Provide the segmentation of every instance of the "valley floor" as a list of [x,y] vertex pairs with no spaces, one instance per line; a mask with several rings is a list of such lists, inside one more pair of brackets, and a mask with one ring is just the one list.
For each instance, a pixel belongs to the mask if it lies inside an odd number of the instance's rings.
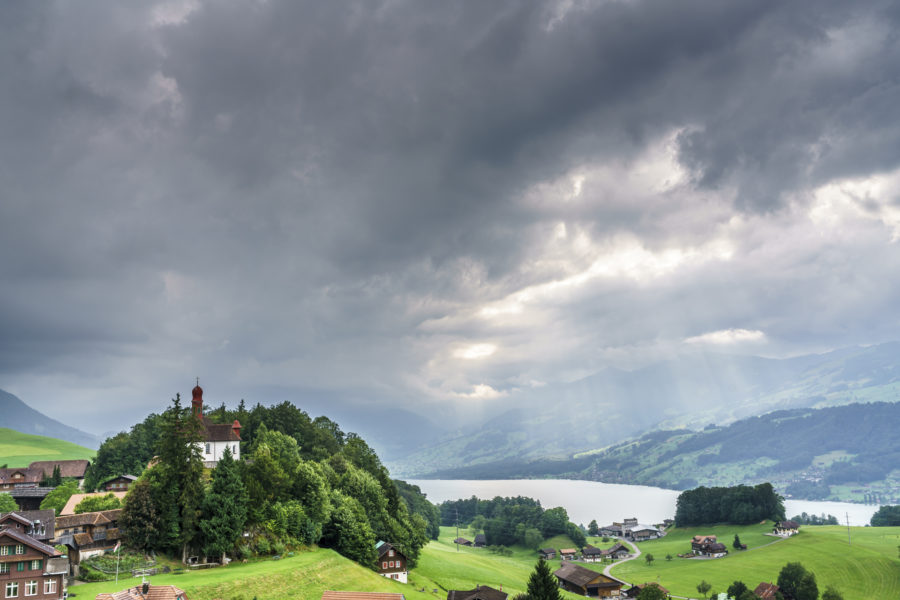
[[[781,568],[788,562],[799,562],[815,573],[821,591],[830,583],[839,589],[847,600],[900,597],[900,561],[898,555],[900,528],[852,528],[853,545],[848,547],[846,527],[804,527],[797,537],[781,540],[764,534],[771,530],[767,524],[743,527],[723,526],[672,530],[665,538],[638,544],[644,554],[651,553],[656,558],[649,567],[643,557],[613,567],[612,576],[634,583],[657,580],[676,595],[697,597],[696,586],[702,579],[711,583],[714,590],[723,591],[737,578],[753,589],[760,581],[775,581]],[[455,528],[443,527],[440,539],[425,546],[407,585],[383,578],[327,549],[300,552],[280,560],[266,560],[177,575],[152,576],[152,584],[173,584],[185,590],[191,600],[239,599],[278,600],[288,599],[319,600],[324,590],[347,590],[403,593],[408,600],[445,600],[449,589],[470,589],[480,584],[502,589],[512,597],[524,591],[537,558],[534,551],[519,547],[512,549],[512,556],[502,557],[481,548],[457,548],[451,541],[457,537]],[[750,549],[715,560],[679,559],[676,554],[688,552],[693,534],[717,535],[730,548],[735,532]],[[72,586],[69,591],[80,600],[92,600],[97,593],[122,589],[140,583],[138,579],[123,579],[118,586],[110,582]],[[559,548],[572,544],[567,538],[553,538],[542,545]],[[597,538],[589,538],[589,543],[599,547],[610,546]],[[582,565],[600,572],[606,565],[598,563]],[[551,570],[559,568],[560,561],[551,561]],[[565,593],[566,600],[575,600],[576,595]],[[671,561],[664,560],[667,554],[674,556]]]

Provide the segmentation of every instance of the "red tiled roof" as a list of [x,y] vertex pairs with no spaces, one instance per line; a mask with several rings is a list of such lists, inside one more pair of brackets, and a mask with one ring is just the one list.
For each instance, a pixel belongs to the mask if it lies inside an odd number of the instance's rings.
[[233,428],[233,424],[215,424],[207,417],[203,415],[202,422],[204,429],[204,441],[212,442],[213,441],[241,441],[240,437]]
[[778,586],[771,583],[761,582],[755,589],[753,593],[762,600],[771,600],[776,598],[776,594],[779,590]]
[[146,594],[142,593],[142,590],[140,586],[113,593],[101,593],[96,596],[94,600],[188,600],[184,591],[172,585],[150,585]]

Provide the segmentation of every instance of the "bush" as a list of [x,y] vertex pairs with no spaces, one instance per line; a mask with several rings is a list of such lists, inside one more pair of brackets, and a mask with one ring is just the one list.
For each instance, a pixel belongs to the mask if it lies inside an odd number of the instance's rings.
[[261,537],[256,542],[256,549],[257,553],[262,554],[269,554],[271,551],[271,547],[267,538]]
[[284,555],[286,548],[285,544],[279,542],[275,542],[272,546],[272,550],[275,554],[280,555]]

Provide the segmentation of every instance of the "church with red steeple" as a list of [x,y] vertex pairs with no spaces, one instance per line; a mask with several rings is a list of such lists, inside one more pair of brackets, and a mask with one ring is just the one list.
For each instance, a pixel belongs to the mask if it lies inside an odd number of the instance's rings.
[[192,391],[192,414],[199,419],[203,427],[203,442],[199,445],[205,466],[212,468],[216,466],[218,461],[222,456],[227,446],[236,461],[240,458],[240,433],[241,425],[237,419],[231,424],[216,424],[203,414],[203,390],[198,384]]

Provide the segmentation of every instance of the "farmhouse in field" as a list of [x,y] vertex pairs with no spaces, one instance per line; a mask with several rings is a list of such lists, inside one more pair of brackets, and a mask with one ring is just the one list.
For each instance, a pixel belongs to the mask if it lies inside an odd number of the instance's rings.
[[608,549],[600,551],[603,558],[619,559],[626,558],[630,554],[630,550],[623,544],[617,543]]
[[661,537],[665,534],[654,526],[639,523],[637,518],[628,518],[620,522],[615,522],[599,529],[599,533],[604,536],[611,537],[620,537],[636,541],[644,541]]
[[554,574],[557,578],[560,587],[566,590],[580,595],[605,598],[610,597],[619,597],[623,582],[573,563],[564,563]]
[[[38,597],[45,599],[60,599],[65,597],[66,576],[68,572],[68,562],[55,548],[45,543],[48,529],[47,521],[42,518],[35,519],[35,514],[12,512],[0,515],[0,579],[5,598]],[[52,532],[53,527],[51,523],[48,528]],[[50,510],[36,513],[54,512]]]
[[95,596],[95,600],[188,600],[184,591],[172,585],[152,585],[149,583],[144,583],[140,586],[136,586],[119,592],[111,593],[102,593]]
[[406,583],[408,582],[408,562],[406,557],[391,544],[387,542],[380,541],[376,544],[376,548],[378,555],[378,573],[384,577]]
[[717,542],[716,536],[701,536],[694,536],[691,543],[692,549],[692,553],[696,556],[702,556],[714,558],[718,558],[727,555],[728,551],[725,545]]
[[556,554],[556,550],[553,548],[544,548],[539,550],[539,554],[541,559],[547,560],[551,560],[555,558]]
[[582,549],[582,560],[586,562],[598,562],[602,561],[604,557],[604,552],[600,549],[589,545]]
[[454,540],[454,543],[459,545],[466,546],[472,546],[472,541],[469,540],[465,538],[459,537]]
[[475,589],[462,591],[456,590],[450,590],[447,596],[447,600],[507,600],[508,594],[488,586],[478,585]]
[[577,549],[572,548],[559,549],[560,559],[564,561],[573,560],[577,557]]
[[799,533],[800,524],[792,520],[785,520],[787,521],[776,522],[773,529],[773,534],[784,537],[789,537]]

